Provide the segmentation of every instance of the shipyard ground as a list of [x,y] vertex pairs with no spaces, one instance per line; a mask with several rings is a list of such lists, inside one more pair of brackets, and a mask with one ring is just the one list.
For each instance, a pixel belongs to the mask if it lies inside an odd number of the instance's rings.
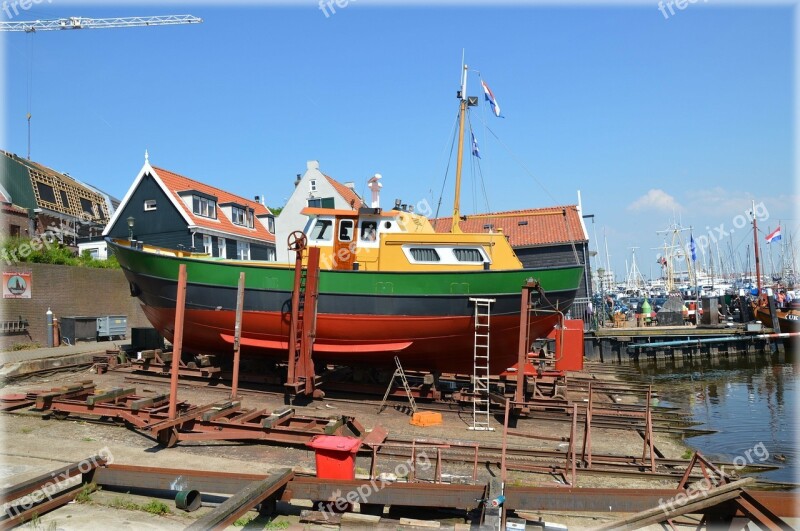
[[[95,454],[106,447],[116,463],[157,467],[265,474],[276,468],[290,466],[298,473],[314,473],[315,461],[313,450],[256,443],[220,442],[180,443],[174,448],[162,449],[155,441],[125,427],[107,423],[68,418],[64,420],[43,419],[41,413],[23,411],[1,415],[3,438],[3,487],[9,486]],[[123,492],[100,491],[91,495],[88,503],[73,503],[44,515],[23,527],[33,529],[183,529],[209,509],[188,513],[176,508],[173,500],[164,500],[171,512],[158,517],[140,509],[151,500]],[[502,412],[493,419],[495,432],[468,432],[472,410],[443,415],[443,425],[422,428],[410,425],[408,405],[397,399],[378,416],[374,402],[319,400],[297,409],[298,414],[320,416],[348,414],[355,417],[368,429],[380,424],[394,437],[410,437],[500,443],[502,431]],[[2,394],[18,393],[55,387],[90,379],[101,389],[136,386],[142,395],[168,391],[169,381],[136,385],[125,381],[126,373],[112,372],[98,375],[86,368],[71,369],[7,381]],[[593,450],[597,453],[620,455],[642,455],[643,441],[637,431],[593,428]],[[577,487],[630,488],[675,488],[675,480],[578,474]],[[253,520],[244,529],[315,529],[321,526],[299,523],[299,511],[310,508],[310,503],[279,503],[279,515],[272,520],[263,517]],[[612,513],[600,515],[583,514],[525,513],[526,518],[563,524],[572,529],[591,529],[622,515]],[[402,516],[440,521],[443,528],[465,528],[463,516],[407,511],[386,513],[390,530],[400,527],[390,519]],[[568,423],[537,420],[521,420],[516,430],[528,433],[552,436],[569,435]],[[197,405],[225,398],[229,390],[180,386],[179,397]],[[550,474],[511,472],[507,484],[558,487],[562,479]],[[685,458],[686,446],[673,435],[656,433],[655,444],[666,458]],[[250,392],[245,387],[240,394],[247,407],[279,408],[284,405],[281,397]],[[442,473],[451,477],[471,477],[472,466],[444,463]],[[549,450],[564,450],[565,442],[524,439],[524,445]],[[366,477],[370,466],[368,457],[358,457],[356,474]],[[484,482],[499,474],[498,468],[479,468],[479,480]],[[397,464],[385,460],[380,462],[379,472],[391,471]],[[625,400],[621,397],[601,396],[597,400],[607,402]],[[595,376],[600,379],[614,379],[613,375],[605,373]]]

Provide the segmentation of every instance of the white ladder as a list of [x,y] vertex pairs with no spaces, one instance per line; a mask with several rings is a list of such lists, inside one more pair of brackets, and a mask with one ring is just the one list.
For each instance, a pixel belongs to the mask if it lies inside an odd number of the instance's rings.
[[399,376],[407,396],[413,413],[416,413],[417,409],[416,404],[407,379],[399,359],[396,355],[394,360],[397,367],[390,381],[382,401],[378,410],[378,414],[380,414],[384,407],[390,392],[394,384],[395,379]]
[[491,305],[496,299],[474,298],[468,299],[475,304],[474,323],[474,353],[473,376],[473,425],[468,429],[478,431],[491,431],[495,430],[490,425],[490,405],[489,396],[490,374],[490,325]]

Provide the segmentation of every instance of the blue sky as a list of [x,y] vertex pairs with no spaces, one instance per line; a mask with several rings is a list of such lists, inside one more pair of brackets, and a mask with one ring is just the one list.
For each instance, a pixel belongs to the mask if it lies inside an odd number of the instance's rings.
[[[463,48],[468,62],[492,88],[506,118],[496,119],[483,104],[473,111],[471,120],[481,149],[480,171],[467,159],[461,211],[507,210],[575,203],[580,189],[591,238],[596,233],[605,263],[604,232],[616,274],[623,277],[630,246],[638,246],[637,261],[645,274],[657,274],[656,256],[664,238],[656,233],[675,218],[695,228],[695,238],[723,224],[728,232],[754,199],[765,204],[763,230],[782,224],[784,233],[800,237],[794,164],[794,12],[791,6],[750,7],[695,3],[665,19],[655,2],[632,5],[409,7],[354,1],[327,18],[313,1],[297,6],[133,5],[121,7],[80,6],[55,0],[38,4],[11,20],[73,16],[100,17],[189,13],[204,18],[202,25],[4,35],[6,78],[4,149],[25,156],[29,73],[33,131],[32,158],[122,197],[140,168],[147,148],[152,163],[245,196],[266,195],[269,206],[281,205],[309,159],[319,160],[323,171],[341,181],[353,181],[363,196],[366,180],[377,171],[384,176],[383,205],[389,207],[395,197],[410,203],[437,203],[448,161]],[[723,256],[745,255],[750,240],[745,227],[719,240]],[[452,167],[440,214],[449,214],[452,202]],[[468,93],[480,96],[479,77],[472,71]]]

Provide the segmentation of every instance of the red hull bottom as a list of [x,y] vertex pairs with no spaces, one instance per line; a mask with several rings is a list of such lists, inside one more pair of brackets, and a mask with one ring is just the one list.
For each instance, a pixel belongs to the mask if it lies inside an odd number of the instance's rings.
[[[339,365],[382,367],[394,367],[394,355],[398,356],[405,369],[445,373],[471,374],[473,370],[473,352],[474,330],[472,317],[426,317],[320,314],[318,318],[314,355],[316,361]],[[284,314],[273,312],[246,312],[242,320],[242,355],[278,361],[286,360],[289,323]],[[232,334],[236,314],[231,311],[187,310],[185,314],[183,346],[186,350],[199,353],[232,354]],[[491,342],[490,369],[493,374],[498,374],[516,363],[519,334],[519,315],[491,317]],[[173,338],[175,314],[174,309],[143,306],[145,314],[156,329],[169,340]],[[530,340],[545,336],[557,324],[557,316],[549,313],[546,317],[532,317]]]

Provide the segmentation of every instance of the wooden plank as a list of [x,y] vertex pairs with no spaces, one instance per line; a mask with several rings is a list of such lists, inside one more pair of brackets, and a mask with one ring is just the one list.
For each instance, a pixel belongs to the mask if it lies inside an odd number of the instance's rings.
[[399,522],[400,526],[410,526],[428,528],[440,528],[442,524],[438,521],[430,521],[422,520],[407,518],[401,518]]
[[[665,521],[682,515],[694,513],[732,499],[739,498],[742,488],[755,482],[755,478],[749,477],[734,482],[716,487],[708,491],[698,492],[699,500],[672,507],[668,504],[643,511],[622,519],[605,524],[597,529],[601,531],[610,531],[614,530],[631,531],[653,524]],[[679,494],[674,498],[679,498]]]
[[202,419],[205,422],[211,421],[228,413],[239,410],[242,402],[236,401],[213,405],[210,411],[203,412]]
[[289,420],[295,414],[295,410],[291,408],[284,408],[275,411],[262,421],[262,427],[267,429],[271,429],[277,425]]
[[87,406],[93,406],[105,402],[111,401],[128,396],[134,395],[136,392],[136,388],[130,388],[126,389],[122,388],[115,388],[105,393],[94,395],[87,397],[86,402]]
[[131,411],[138,411],[143,408],[148,407],[154,407],[157,405],[161,405],[169,400],[169,393],[164,393],[148,398],[144,398],[133,401],[129,404]]
[[249,511],[253,507],[282,490],[294,476],[292,469],[284,468],[278,470],[263,480],[254,481],[232,496],[213,510],[186,528],[186,531],[222,530]]

